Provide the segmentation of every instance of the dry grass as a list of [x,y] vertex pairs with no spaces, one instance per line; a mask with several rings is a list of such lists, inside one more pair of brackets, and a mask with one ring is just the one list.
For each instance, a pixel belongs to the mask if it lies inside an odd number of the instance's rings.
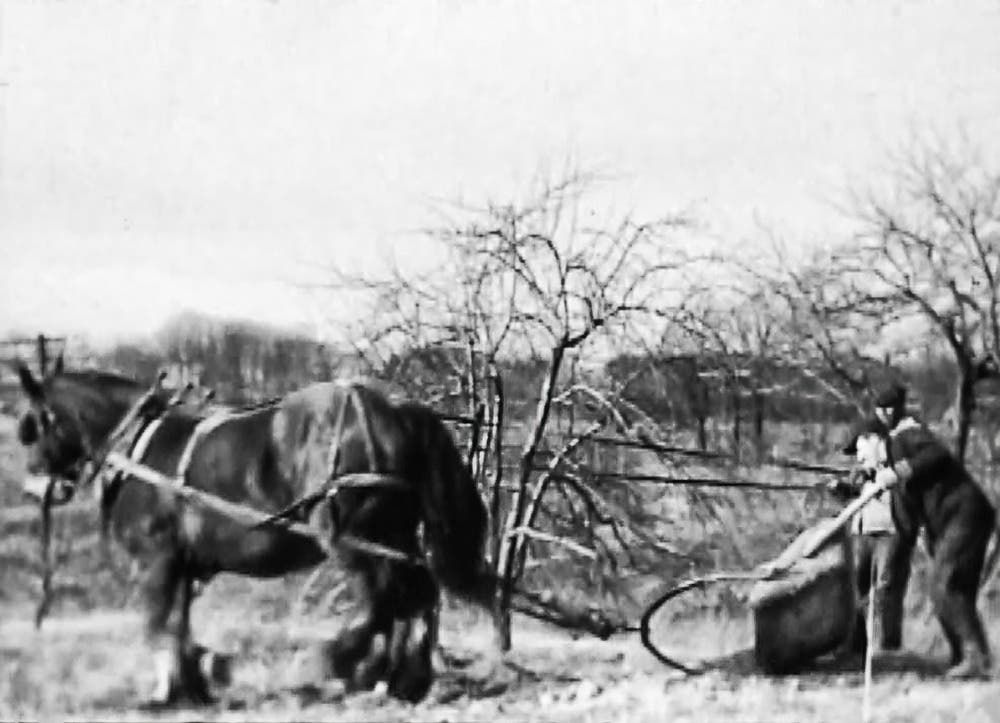
[[[572,636],[526,620],[516,620],[515,650],[502,660],[490,654],[489,626],[465,609],[447,610],[441,639],[450,659],[426,702],[416,706],[404,705],[375,693],[346,696],[335,686],[323,685],[311,675],[309,663],[315,644],[331,633],[338,621],[285,615],[280,584],[223,577],[198,600],[194,613],[197,639],[237,656],[232,686],[220,691],[218,703],[207,710],[179,710],[165,716],[146,713],[135,707],[153,685],[150,660],[141,642],[141,621],[135,613],[119,611],[53,618],[35,632],[27,615],[8,607],[0,627],[0,719],[57,718],[88,720],[429,720],[662,721],[860,721],[863,684],[859,660],[824,663],[811,672],[785,677],[760,676],[752,663],[750,622],[742,615],[699,616],[657,624],[658,637],[686,659],[710,659],[710,673],[690,679],[662,667],[643,650],[634,635],[623,635],[606,642]],[[917,614],[908,619],[907,642],[916,652],[877,659],[874,691],[876,721],[995,721],[1000,710],[1000,688],[994,683],[953,683],[939,679],[944,650],[935,650],[936,624]],[[991,609],[994,642],[1000,640],[999,610]]]

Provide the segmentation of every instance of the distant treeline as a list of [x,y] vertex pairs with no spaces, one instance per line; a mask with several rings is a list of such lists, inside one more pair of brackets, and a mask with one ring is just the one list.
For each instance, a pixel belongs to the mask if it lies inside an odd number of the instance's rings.
[[[821,366],[808,368],[785,360],[686,354],[639,355],[622,353],[605,362],[599,372],[609,384],[625,385],[624,399],[658,422],[691,429],[701,436],[708,421],[739,420],[751,435],[767,422],[845,422],[857,415],[851,394],[832,371]],[[248,322],[220,320],[188,313],[171,319],[156,335],[153,345],[119,344],[93,361],[141,379],[151,379],[166,365],[177,384],[191,381],[215,388],[220,399],[232,403],[246,403],[278,395],[311,382],[353,373],[358,367],[356,355],[332,348],[300,334]],[[391,357],[374,372],[407,394],[422,397],[451,411],[459,411],[469,386],[466,349],[437,347],[412,349]],[[923,413],[937,419],[952,403],[954,375],[949,358],[929,355],[919,363],[910,363],[905,372]],[[528,415],[547,371],[545,360],[529,358],[498,363],[510,416]],[[840,397],[830,389],[842,389]]]
[[279,395],[313,381],[330,379],[334,376],[333,357],[324,346],[306,336],[249,322],[222,320],[191,313],[174,317],[157,333],[153,344],[119,344],[96,359],[99,364],[140,379],[153,379],[161,369],[168,369],[171,384],[177,385],[191,382],[215,389],[219,399],[234,404],[248,403]]

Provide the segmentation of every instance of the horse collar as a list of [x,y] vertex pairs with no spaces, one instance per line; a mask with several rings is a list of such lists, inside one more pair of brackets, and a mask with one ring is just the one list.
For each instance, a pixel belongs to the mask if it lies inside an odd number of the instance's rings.
[[204,437],[234,415],[227,410],[220,410],[199,421],[191,433],[185,446],[177,466],[176,475],[182,485],[191,462],[197,445]]

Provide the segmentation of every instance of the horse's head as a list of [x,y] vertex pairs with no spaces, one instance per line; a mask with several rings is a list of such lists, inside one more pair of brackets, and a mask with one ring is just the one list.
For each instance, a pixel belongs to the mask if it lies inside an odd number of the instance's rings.
[[28,407],[21,416],[18,425],[18,439],[27,448],[27,467],[30,474],[37,475],[47,475],[75,481],[86,454],[86,443],[84,433],[73,409],[52,392],[53,379],[63,373],[61,354],[57,359],[52,371],[42,379],[36,379],[28,367],[22,363],[18,363],[18,372],[22,388],[28,400]]
[[867,479],[873,479],[878,470],[886,466],[889,461],[889,456],[886,427],[876,419],[867,420],[857,429],[853,433],[849,440],[844,446],[842,452],[854,456],[856,461],[855,473]]
[[99,461],[97,457],[102,448],[122,432],[123,428],[140,417],[158,415],[166,406],[165,396],[159,386],[142,396],[140,385],[129,379],[99,372],[64,372],[61,354],[48,374],[38,380],[25,364],[18,364],[18,375],[29,404],[18,423],[18,439],[27,451],[27,470],[31,475],[52,477],[74,485],[81,480],[81,473],[86,463]]

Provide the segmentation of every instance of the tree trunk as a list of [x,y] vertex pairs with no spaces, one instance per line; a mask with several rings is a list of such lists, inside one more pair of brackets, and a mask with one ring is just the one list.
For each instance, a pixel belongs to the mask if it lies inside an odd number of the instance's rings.
[[708,448],[707,429],[707,424],[709,413],[709,397],[707,385],[697,374],[696,368],[692,384],[692,393],[690,397],[692,410],[697,424],[697,438],[699,449],[706,452]]
[[699,450],[706,451],[708,447],[707,438],[707,419],[705,415],[699,414],[697,418],[697,433]]
[[733,425],[732,429],[733,447],[733,454],[735,459],[739,460],[741,456],[741,430],[742,402],[740,392],[738,379],[734,377],[731,382],[731,404],[733,412]]
[[754,436],[756,452],[758,461],[762,461],[765,455],[764,444],[764,433],[765,401],[764,396],[754,390],[753,397],[753,412]]
[[[503,439],[505,398],[502,379],[491,362],[489,377],[491,383],[490,416],[493,426],[492,451],[494,458],[491,497],[489,506],[490,514],[490,556],[497,579],[502,581],[501,556],[504,527],[501,522],[501,495],[503,471]],[[509,650],[511,646],[511,633],[510,600],[505,598],[501,588],[494,597],[494,604],[492,612],[494,630],[495,646],[502,652]]]
[[518,487],[501,533],[498,561],[498,579],[497,606],[494,612],[497,628],[498,644],[501,651],[505,652],[512,648],[510,614],[517,572],[516,563],[518,550],[523,543],[522,537],[511,535],[511,531],[518,529],[523,521],[527,505],[528,489],[533,471],[534,461],[550,418],[557,379],[566,350],[566,345],[558,344],[552,349],[548,369],[536,407],[535,418],[527,439],[523,445],[519,467]]
[[970,364],[960,364],[958,383],[952,409],[949,415],[953,418],[955,426],[954,452],[959,461],[964,461],[966,455],[973,414],[976,406],[975,391],[975,385],[976,379]]

